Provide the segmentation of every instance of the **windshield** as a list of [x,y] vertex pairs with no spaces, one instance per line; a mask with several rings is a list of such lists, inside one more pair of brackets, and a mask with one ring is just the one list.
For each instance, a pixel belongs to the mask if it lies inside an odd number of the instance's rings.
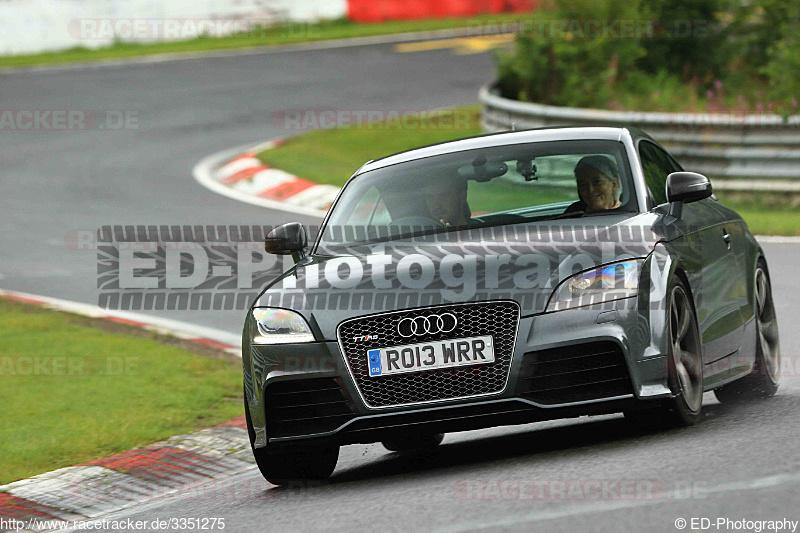
[[588,140],[527,143],[477,149],[424,158],[369,171],[349,181],[321,233],[320,245],[325,247],[401,239],[420,234],[447,232],[461,229],[522,223],[532,221],[589,216],[613,212],[636,210],[636,204],[629,168],[623,145],[615,141]]

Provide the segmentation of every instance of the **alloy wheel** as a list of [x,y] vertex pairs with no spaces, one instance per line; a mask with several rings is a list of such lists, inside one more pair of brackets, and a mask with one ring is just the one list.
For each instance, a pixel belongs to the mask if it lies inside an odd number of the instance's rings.
[[763,362],[763,371],[771,381],[777,383],[780,371],[780,357],[777,322],[769,280],[764,270],[759,266],[756,271],[755,284],[757,332],[757,348]]
[[675,374],[674,384],[691,412],[697,412],[701,409],[703,392],[702,377],[702,366],[699,355],[699,340],[693,311],[688,296],[682,286],[677,285],[673,288],[670,309],[670,332],[672,368]]

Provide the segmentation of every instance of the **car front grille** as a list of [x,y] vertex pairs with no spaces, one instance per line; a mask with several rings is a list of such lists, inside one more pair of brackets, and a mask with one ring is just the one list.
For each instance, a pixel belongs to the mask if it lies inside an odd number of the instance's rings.
[[624,356],[619,345],[612,341],[593,342],[527,353],[523,356],[523,365],[520,383],[520,392],[522,397],[541,404],[558,404],[593,400],[633,394],[632,384]]
[[334,378],[314,378],[301,380],[281,381],[269,384],[265,391],[265,406],[268,425],[269,437],[281,437],[316,434],[334,430],[355,416],[354,415],[342,391],[340,384]]
[[[519,305],[512,301],[492,301],[487,302],[429,307],[360,317],[343,321],[337,329],[338,339],[360,394],[369,407],[388,407],[498,393],[504,390],[508,378],[519,320]],[[492,335],[496,359],[493,363],[394,375],[369,377],[366,351],[376,348],[475,336]],[[458,319],[455,329],[446,333],[427,333],[404,338],[398,331],[398,324],[405,318],[412,318],[450,312]]]

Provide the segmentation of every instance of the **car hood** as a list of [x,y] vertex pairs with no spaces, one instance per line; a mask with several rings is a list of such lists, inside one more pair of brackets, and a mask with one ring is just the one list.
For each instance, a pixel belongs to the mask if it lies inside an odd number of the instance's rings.
[[479,228],[406,240],[321,250],[295,265],[269,286],[257,299],[255,306],[288,308],[301,312],[329,341],[336,338],[336,327],[343,319],[388,311],[453,303],[508,299],[518,302],[523,316],[544,312],[551,295],[560,282],[576,273],[617,261],[646,257],[662,237],[653,230],[653,216],[649,214],[594,217],[580,219]]

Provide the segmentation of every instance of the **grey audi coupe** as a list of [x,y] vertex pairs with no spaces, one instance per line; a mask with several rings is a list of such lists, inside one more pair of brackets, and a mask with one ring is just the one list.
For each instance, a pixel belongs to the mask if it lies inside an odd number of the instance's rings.
[[722,403],[774,395],[779,384],[779,339],[766,256],[740,216],[717,201],[708,178],[686,170],[650,136],[633,128],[564,127],[491,134],[423,147],[365,163],[346,183],[309,245],[304,227],[296,222],[275,228],[266,239],[266,252],[282,255],[287,268],[266,286],[247,314],[243,332],[244,405],[253,453],[264,478],[275,484],[327,478],[333,473],[342,444],[381,442],[390,451],[401,452],[438,446],[445,433],[544,420],[621,412],[634,424],[665,427],[695,424],[701,412],[704,392],[713,391]]

